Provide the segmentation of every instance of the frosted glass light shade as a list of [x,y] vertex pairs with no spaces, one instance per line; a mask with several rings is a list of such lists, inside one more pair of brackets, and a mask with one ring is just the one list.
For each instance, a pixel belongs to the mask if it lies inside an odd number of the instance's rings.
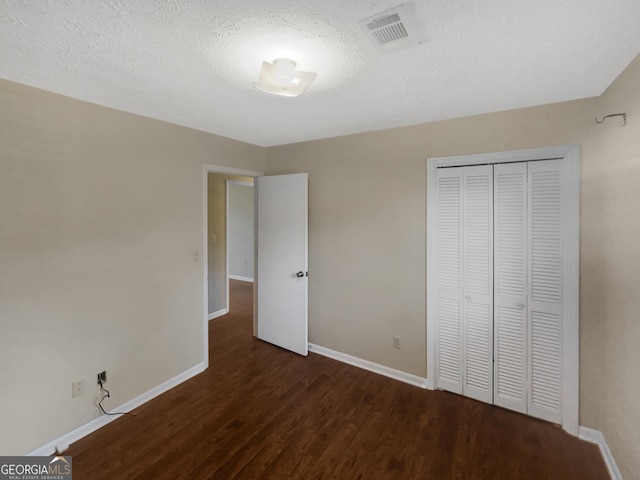
[[296,62],[288,59],[276,59],[273,63],[263,62],[262,70],[258,79],[254,86],[259,89],[265,92],[280,95],[294,97],[302,94],[315,79],[318,74],[311,72],[295,71]]

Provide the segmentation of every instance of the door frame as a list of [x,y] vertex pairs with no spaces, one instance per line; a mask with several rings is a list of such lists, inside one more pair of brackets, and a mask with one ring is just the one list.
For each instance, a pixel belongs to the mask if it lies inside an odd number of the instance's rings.
[[580,145],[561,145],[557,146],[522,150],[443,157],[426,158],[426,188],[427,192],[426,219],[427,230],[426,234],[427,246],[426,259],[427,289],[426,302],[427,384],[437,390],[437,370],[436,340],[437,334],[436,307],[438,278],[437,269],[436,241],[437,227],[436,197],[437,189],[437,168],[448,167],[558,159],[565,159],[568,176],[572,187],[565,192],[567,214],[563,221],[568,230],[563,246],[567,244],[573,245],[563,263],[562,384],[562,428],[577,437],[579,424],[579,219],[580,177]]
[[[208,328],[209,323],[208,304],[208,174],[211,173],[254,177],[264,176],[265,173],[261,171],[248,170],[235,168],[212,164],[204,164],[202,171],[202,217],[203,221],[202,240],[202,270],[203,302],[203,351],[205,368],[209,367],[209,345]],[[228,277],[227,278],[227,310],[229,307],[229,300]]]

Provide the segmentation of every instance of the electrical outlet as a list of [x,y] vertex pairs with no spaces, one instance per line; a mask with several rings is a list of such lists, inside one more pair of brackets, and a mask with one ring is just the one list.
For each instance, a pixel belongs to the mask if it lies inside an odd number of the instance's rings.
[[72,382],[72,398],[75,398],[84,394],[85,392],[85,381],[86,380],[82,379],[81,380],[74,382]]
[[97,374],[97,383],[100,384],[105,384],[107,381],[107,373],[106,371],[102,371]]
[[396,336],[394,336],[393,339],[393,348],[398,349],[400,349],[401,348],[400,343],[400,337]]

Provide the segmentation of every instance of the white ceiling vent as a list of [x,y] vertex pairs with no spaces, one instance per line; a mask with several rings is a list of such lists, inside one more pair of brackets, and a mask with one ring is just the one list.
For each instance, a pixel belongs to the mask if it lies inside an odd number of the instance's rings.
[[413,3],[407,3],[394,8],[359,21],[358,23],[365,34],[371,41],[378,51],[382,53],[388,53],[413,47],[421,44],[426,41],[426,37],[423,26],[419,19],[417,12]]

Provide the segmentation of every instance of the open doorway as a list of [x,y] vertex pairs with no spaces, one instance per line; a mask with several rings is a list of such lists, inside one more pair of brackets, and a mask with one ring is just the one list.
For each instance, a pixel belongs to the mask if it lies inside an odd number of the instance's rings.
[[[208,257],[207,261],[208,281],[207,296],[208,294],[207,312],[209,321],[229,312],[229,276],[242,271],[244,279],[253,279],[253,177],[208,172],[207,205],[207,243]],[[246,235],[247,225],[251,230],[251,236]],[[243,244],[237,245],[241,239]]]
[[[205,165],[203,173],[203,211],[204,215],[203,248],[204,312],[204,349],[205,363],[209,361],[209,341],[208,337],[209,321],[228,313],[230,305],[229,300],[229,276],[231,272],[236,270],[238,261],[229,259],[229,245],[236,242],[236,239],[229,239],[228,222],[229,189],[244,188],[253,196],[253,179],[264,174],[262,172],[252,171],[209,165]],[[251,246],[251,259],[239,260],[246,275],[241,275],[248,279],[253,279],[253,246]],[[253,209],[246,213],[246,198],[242,198],[245,215],[249,213],[253,225]],[[247,218],[244,217],[241,228],[245,228]],[[231,202],[238,199],[233,192]],[[236,222],[232,222],[230,226],[236,230]],[[245,241],[253,242],[253,236]],[[241,252],[247,251],[244,244]]]
[[[226,315],[229,311],[228,269],[226,259],[226,228],[224,234],[209,230],[209,224],[226,222],[226,215],[214,215],[214,210],[227,202],[212,202],[209,209],[209,196],[216,196],[215,188],[210,189],[209,184],[224,182],[226,195],[226,180],[251,181],[260,176],[255,185],[254,204],[254,283],[241,282],[249,285],[244,297],[253,294],[253,315],[246,318],[253,322],[253,335],[259,339],[299,354],[307,356],[308,349],[308,173],[277,175],[264,177],[262,173],[229,168],[205,165],[203,173],[203,237],[204,337],[203,342],[206,366],[209,366],[209,320]],[[219,244],[224,237],[224,250]],[[248,177],[238,179],[229,177]]]

